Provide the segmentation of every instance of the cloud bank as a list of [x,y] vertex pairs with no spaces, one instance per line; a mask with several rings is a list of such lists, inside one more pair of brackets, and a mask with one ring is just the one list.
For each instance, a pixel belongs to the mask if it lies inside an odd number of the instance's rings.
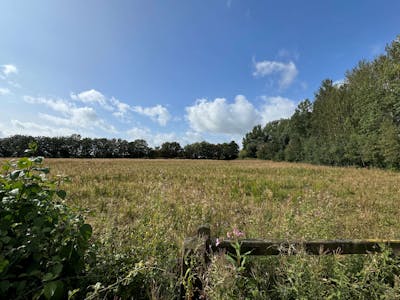
[[156,122],[161,126],[166,126],[168,122],[171,118],[169,111],[163,106],[158,104],[158,105],[150,107],[132,106],[113,97],[109,99],[99,91],[92,89],[77,94],[71,93],[70,95],[73,100],[80,101],[86,104],[97,104],[106,110],[113,111],[113,115],[118,118],[124,119],[128,116],[129,112],[132,112],[149,117],[152,121]]
[[212,101],[205,99],[200,99],[192,106],[186,107],[186,117],[190,126],[194,131],[215,134],[242,135],[252,129],[255,125],[260,124],[264,125],[268,122],[279,119],[290,117],[296,107],[294,101],[283,97],[273,97],[261,96],[263,103],[258,109],[242,95],[237,95],[233,103],[229,103],[225,98],[217,98]]
[[56,112],[60,113],[62,117],[43,113],[39,113],[39,117],[58,126],[63,126],[73,128],[94,129],[99,128],[110,133],[115,133],[117,132],[114,126],[109,124],[98,116],[94,108],[85,106],[83,107],[77,107],[75,104],[62,99],[55,99],[40,97],[23,96],[26,103],[44,105]]
[[157,106],[149,107],[134,106],[130,109],[135,112],[149,117],[154,121],[160,123],[158,124],[165,127],[167,123],[171,118],[170,114],[166,108],[161,105],[155,105]]

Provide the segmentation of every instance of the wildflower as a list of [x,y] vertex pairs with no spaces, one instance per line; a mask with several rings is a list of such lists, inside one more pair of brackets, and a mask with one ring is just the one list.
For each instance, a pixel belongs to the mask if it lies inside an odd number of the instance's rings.
[[219,238],[216,238],[216,242],[215,245],[218,246],[219,246],[221,242]]
[[244,233],[240,231],[236,228],[234,228],[233,231],[233,235],[237,237],[243,237],[244,235]]

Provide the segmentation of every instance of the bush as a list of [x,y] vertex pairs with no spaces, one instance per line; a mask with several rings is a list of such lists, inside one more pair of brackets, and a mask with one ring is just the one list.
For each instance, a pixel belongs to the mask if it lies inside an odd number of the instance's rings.
[[[65,205],[64,200],[66,193],[59,188],[63,178],[51,179],[47,178],[50,169],[42,167],[43,157],[25,157],[15,161],[6,162],[3,166],[0,178],[0,251],[0,294],[2,299],[23,299],[27,298],[40,299],[57,299],[66,298],[77,285],[79,276],[83,274],[85,267],[84,257],[89,245],[89,239],[92,233],[91,225],[85,224],[82,216],[74,212]],[[31,154],[35,150],[36,144],[31,144]]]

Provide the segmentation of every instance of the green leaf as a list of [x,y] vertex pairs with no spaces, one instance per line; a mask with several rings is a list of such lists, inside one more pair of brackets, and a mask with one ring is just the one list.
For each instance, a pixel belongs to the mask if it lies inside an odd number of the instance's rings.
[[0,256],[0,272],[1,274],[8,265],[9,265],[9,261],[2,256]]
[[1,237],[0,240],[2,243],[7,244],[11,241],[11,237],[7,236],[3,237]]
[[84,224],[79,228],[81,229],[79,229],[82,236],[85,240],[87,240],[91,237],[92,233],[92,227],[88,224]]
[[42,156],[39,156],[35,157],[31,158],[31,159],[34,163],[38,163],[38,164],[42,163],[44,158]]
[[62,281],[58,280],[59,281],[53,281],[46,283],[43,289],[46,299],[56,300],[58,299],[62,299],[63,297],[64,283],[63,285]]
[[38,146],[38,145],[35,141],[31,141],[33,142],[30,142],[28,146],[29,148],[30,149],[26,149],[24,152],[27,154],[32,154],[32,155],[37,152]]
[[50,273],[46,273],[43,277],[43,281],[50,281],[55,279],[56,277],[54,274],[49,272]]
[[17,196],[19,192],[19,189],[17,188],[12,190],[8,193],[12,196]]
[[58,197],[62,198],[60,199],[65,199],[66,195],[66,192],[63,190],[58,190],[56,193]]
[[226,257],[226,258],[232,265],[236,266],[236,260],[229,255],[224,256]]
[[52,272],[55,276],[56,277],[60,276],[62,271],[63,267],[62,263],[59,263],[55,264],[52,268]]
[[13,181],[14,180],[18,178],[21,172],[21,170],[16,170],[12,172],[11,171],[10,177]]
[[51,171],[50,170],[47,166],[47,168],[34,168],[34,170],[42,172],[46,174],[47,174]]
[[5,163],[2,167],[3,171],[8,171],[11,167],[10,163],[6,162],[8,163]]
[[81,290],[78,288],[71,291],[68,291],[68,300],[70,300],[74,298],[74,296]]
[[17,167],[22,169],[27,168],[29,168],[32,164],[32,162],[27,158],[23,158],[19,159],[17,163]]
[[3,281],[0,281],[0,290],[1,294],[5,294],[7,290],[8,290],[10,286],[10,282],[7,280]]

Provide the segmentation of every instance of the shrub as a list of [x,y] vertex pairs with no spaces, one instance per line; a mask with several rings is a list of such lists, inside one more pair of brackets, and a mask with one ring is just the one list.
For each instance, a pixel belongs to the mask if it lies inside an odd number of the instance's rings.
[[[0,286],[0,294],[3,299],[17,299],[34,298],[59,299],[67,297],[67,293],[77,286],[79,276],[83,274],[85,267],[84,258],[92,232],[91,226],[84,222],[83,217],[69,209],[63,201],[67,193],[59,188],[63,178],[49,179],[47,176],[49,169],[42,166],[43,157],[25,157],[15,161],[6,162],[3,166],[0,178]],[[36,144],[31,144],[29,155],[37,148]]]

